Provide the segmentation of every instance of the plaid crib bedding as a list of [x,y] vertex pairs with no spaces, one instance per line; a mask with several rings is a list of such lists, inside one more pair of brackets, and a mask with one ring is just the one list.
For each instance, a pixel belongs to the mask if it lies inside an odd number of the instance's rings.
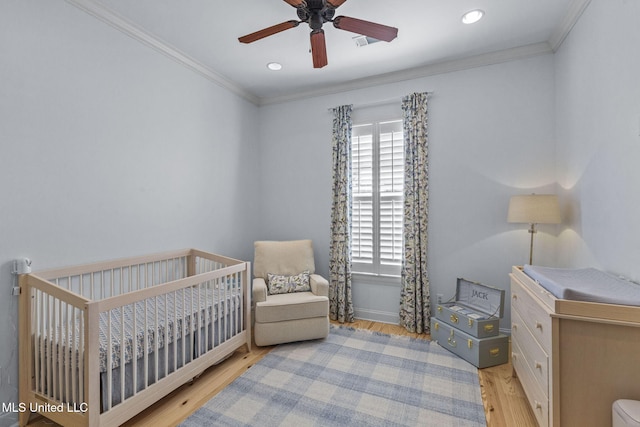
[[[106,312],[100,313],[100,372],[107,372],[107,356],[111,352],[111,370],[119,367],[122,362],[121,338],[124,330],[124,364],[132,362],[135,344],[137,359],[145,356],[145,329],[146,331],[146,354],[152,354],[156,348],[156,339],[158,349],[177,341],[185,335],[189,335],[206,325],[212,327],[214,321],[219,318],[218,310],[223,310],[219,317],[231,320],[231,313],[235,313],[241,303],[241,297],[237,291],[228,292],[225,300],[217,295],[217,291],[209,291],[187,288],[176,292],[145,300]],[[109,349],[109,330],[110,332],[111,349]]]

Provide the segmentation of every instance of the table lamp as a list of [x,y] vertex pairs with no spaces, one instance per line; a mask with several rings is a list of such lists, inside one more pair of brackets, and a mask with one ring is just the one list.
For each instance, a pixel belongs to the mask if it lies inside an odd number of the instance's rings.
[[509,203],[508,214],[508,223],[526,223],[530,224],[529,233],[531,234],[529,264],[532,264],[533,243],[534,235],[536,232],[535,224],[557,224],[561,222],[558,200],[556,195],[544,194],[532,194],[530,195],[522,195],[512,196]]

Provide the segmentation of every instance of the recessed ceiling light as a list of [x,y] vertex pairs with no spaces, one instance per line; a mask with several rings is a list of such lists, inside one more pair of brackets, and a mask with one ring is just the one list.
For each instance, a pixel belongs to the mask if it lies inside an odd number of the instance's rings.
[[484,13],[485,12],[479,9],[475,9],[477,10],[473,10],[466,13],[462,16],[462,22],[465,24],[472,24],[477,22],[483,17]]
[[277,71],[282,69],[282,65],[280,63],[276,62],[271,62],[267,64],[267,68],[274,71]]

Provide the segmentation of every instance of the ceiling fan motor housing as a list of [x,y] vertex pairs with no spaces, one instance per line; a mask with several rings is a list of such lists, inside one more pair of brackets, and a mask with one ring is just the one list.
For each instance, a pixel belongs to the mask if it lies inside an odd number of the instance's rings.
[[328,7],[325,0],[308,0],[302,3],[302,5],[297,8],[297,14],[299,19],[303,22],[307,22],[312,30],[317,30],[321,29],[323,24],[332,20],[336,10],[332,7]]

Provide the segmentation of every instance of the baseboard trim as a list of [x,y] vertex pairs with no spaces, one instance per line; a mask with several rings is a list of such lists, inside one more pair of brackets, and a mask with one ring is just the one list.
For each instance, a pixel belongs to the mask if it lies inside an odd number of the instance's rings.
[[399,325],[399,314],[397,313],[379,311],[354,307],[354,315],[357,319],[373,321],[390,324]]

